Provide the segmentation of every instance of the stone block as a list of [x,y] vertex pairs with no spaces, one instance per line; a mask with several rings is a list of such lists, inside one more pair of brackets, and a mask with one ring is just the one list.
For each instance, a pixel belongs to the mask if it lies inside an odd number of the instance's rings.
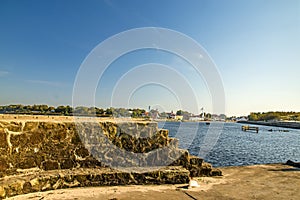
[[219,169],[212,169],[211,174],[209,175],[214,176],[222,176],[222,171]]
[[71,169],[75,167],[76,165],[76,163],[71,158],[68,158],[60,160],[60,168],[63,169]]
[[190,156],[189,161],[190,159],[189,163],[192,165],[201,166],[203,161],[203,159],[195,156]]
[[26,169],[35,167],[39,167],[39,163],[37,163],[35,156],[36,155],[29,156],[31,155],[26,155],[28,156],[20,156],[18,160],[15,160],[15,167],[17,168]]
[[2,128],[1,130],[0,128],[0,148],[7,149],[8,147],[7,139],[7,135]]
[[[39,124],[35,122],[27,121],[25,124],[23,131],[28,132],[35,131],[33,130],[38,130],[38,124],[39,126]],[[39,129],[39,130],[43,130],[44,129]]]
[[8,162],[7,157],[0,157],[0,172],[2,172],[6,171],[9,167],[9,166]]
[[0,199],[7,197],[6,196],[6,192],[4,186],[1,186],[0,184]]
[[212,168],[211,164],[203,162],[203,165],[202,163],[200,174],[196,175],[199,176],[210,176],[211,174]]
[[25,182],[22,187],[22,194],[27,194],[28,193],[33,192],[31,183],[29,182]]
[[41,164],[41,168],[44,170],[52,170],[59,169],[59,165],[58,161],[52,160],[45,160],[47,161],[43,161]]
[[35,192],[40,191],[41,187],[40,189],[40,182],[39,178],[35,178],[31,180],[30,179],[31,188],[33,192]]
[[157,132],[163,137],[166,138],[168,138],[169,132],[167,129],[161,129]]

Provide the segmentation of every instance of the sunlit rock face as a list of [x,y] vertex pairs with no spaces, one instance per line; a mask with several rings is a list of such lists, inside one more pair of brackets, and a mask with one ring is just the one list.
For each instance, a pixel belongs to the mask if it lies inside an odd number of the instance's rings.
[[[189,155],[188,151],[178,148],[178,139],[168,137],[168,130],[159,130],[156,122],[142,121],[115,121],[111,119],[103,120],[66,119],[62,118],[58,120],[47,119],[36,118],[32,120],[18,119],[0,120],[0,181],[2,185],[0,191],[5,197],[28,192],[70,187],[100,185],[139,184],[188,183],[190,176],[200,176],[221,175],[221,171],[215,170],[208,163],[204,163],[203,159]],[[7,180],[10,175],[19,176],[27,175],[32,174],[16,182]],[[59,176],[50,174],[58,172]],[[82,169],[87,172],[83,174]]]
[[[109,121],[95,122],[65,122],[37,121],[0,121],[0,158],[1,162],[0,167],[1,174],[10,173],[18,169],[39,168],[44,170],[67,169],[85,167],[110,166],[114,162],[119,162],[113,166],[123,165],[124,167],[157,166],[162,166],[169,163],[164,163],[164,158],[155,158],[155,153],[158,154],[157,152],[151,152],[165,147],[163,156],[174,156],[170,161],[175,161],[177,156],[179,157],[182,150],[177,149],[178,141],[168,137],[168,130],[158,130],[156,123],[150,122],[113,122]],[[135,162],[124,154],[134,155],[138,154],[139,163],[128,164],[127,162]],[[149,162],[157,162],[155,165]],[[158,163],[162,160],[161,164]]]

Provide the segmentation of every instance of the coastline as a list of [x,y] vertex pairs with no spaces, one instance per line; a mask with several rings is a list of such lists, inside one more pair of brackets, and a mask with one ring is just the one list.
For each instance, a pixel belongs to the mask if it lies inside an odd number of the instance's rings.
[[[155,185],[137,185],[111,186],[105,186],[101,185],[97,187],[79,187],[78,182],[71,180],[71,182],[65,183],[70,189],[59,189],[60,182],[55,186],[56,190],[45,191],[45,189],[35,191],[44,191],[42,192],[31,193],[24,195],[15,196],[8,199],[90,199],[107,199],[111,200],[130,199],[153,199],[157,200],[168,199],[286,199],[287,196],[290,199],[300,199],[300,192],[297,190],[300,183],[300,168],[295,167],[282,164],[263,164],[259,165],[240,166],[222,167],[218,168],[222,171],[223,176],[215,177],[200,177],[192,178],[199,183],[200,187],[187,189],[188,181],[183,184],[175,184],[171,185],[159,183]],[[37,121],[42,121],[45,126],[45,121],[51,121],[56,123],[64,121],[72,122],[73,118],[59,117],[37,116],[33,117],[27,116],[11,116],[4,121],[11,123],[10,127],[14,125],[14,121],[29,121],[34,124]],[[42,171],[46,178],[51,175],[63,177],[62,171],[57,172],[52,169],[48,171]],[[7,179],[3,179],[13,182],[24,182],[23,177],[13,175]],[[30,168],[29,174],[36,177],[36,168]],[[0,200],[4,193],[4,186],[0,184]],[[94,118],[79,118],[80,120],[87,121],[94,120]],[[90,175],[87,169],[83,169],[89,177]],[[33,181],[29,183],[33,186],[37,182]],[[21,190],[26,190],[24,183]],[[66,126],[63,130],[69,130]],[[14,153],[20,153],[20,149]],[[145,122],[138,121],[141,123],[149,123]],[[4,141],[8,138],[3,137]],[[114,119],[109,120],[114,122]],[[49,187],[46,184],[45,188]],[[16,131],[18,129],[11,129]]]
[[187,189],[187,184],[171,185],[151,185],[143,186],[139,185],[127,186],[96,187],[78,188],[54,190],[45,192],[30,193],[30,194],[16,196],[8,199],[13,199],[17,200],[30,199],[34,200],[41,199],[80,199],[87,200],[91,199],[116,200],[143,199],[147,200],[180,199],[186,200],[193,199],[271,199],[300,199],[300,193],[299,188],[300,180],[300,168],[297,168],[283,164],[268,164],[264,165],[237,166],[227,167],[222,167],[223,176],[219,177],[204,177],[194,178],[199,183],[200,187]]
[[285,121],[271,122],[255,121],[239,121],[236,123],[247,124],[262,125],[267,126],[271,126],[285,128],[300,129],[300,123],[298,122],[283,122]]
[[[65,188],[97,186],[136,185],[187,184],[191,177],[214,176],[221,176],[222,172],[213,168],[211,164],[207,163],[201,158],[189,154],[188,150],[180,149],[178,139],[169,137],[169,132],[165,129],[159,129],[156,122],[122,119],[109,119],[77,117],[23,116],[6,116],[2,115],[0,121],[0,199],[34,192],[60,189]],[[128,157],[127,152],[133,152],[129,155],[139,155],[134,157]],[[153,151],[157,149],[161,151]]]

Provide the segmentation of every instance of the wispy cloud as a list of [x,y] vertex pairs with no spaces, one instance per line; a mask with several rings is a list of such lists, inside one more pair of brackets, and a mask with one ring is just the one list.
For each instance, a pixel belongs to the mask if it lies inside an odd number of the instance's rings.
[[35,84],[46,85],[56,87],[60,87],[65,86],[65,84],[60,82],[53,81],[39,80],[27,80],[27,82]]
[[8,75],[10,73],[7,71],[1,71],[0,69],[0,77],[2,77]]

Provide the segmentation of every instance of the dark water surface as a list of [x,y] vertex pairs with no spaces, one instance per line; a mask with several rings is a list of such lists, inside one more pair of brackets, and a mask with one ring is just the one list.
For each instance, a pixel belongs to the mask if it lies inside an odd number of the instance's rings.
[[[221,166],[234,166],[258,164],[277,163],[286,162],[287,160],[300,161],[300,130],[266,126],[259,126],[259,133],[253,132],[243,132],[241,129],[242,124],[232,123],[224,123],[223,129],[221,127],[216,131],[220,134],[216,143],[210,151],[204,157],[206,161],[212,164],[216,167]],[[188,149],[191,154],[203,157],[200,153],[201,144],[206,136],[211,125],[207,125],[201,121],[200,123],[194,122],[159,122],[158,124],[159,128],[169,129],[169,137],[175,137],[179,139],[179,148]],[[286,130],[289,132],[281,132],[278,130]],[[272,132],[267,131],[270,129],[276,130]]]

